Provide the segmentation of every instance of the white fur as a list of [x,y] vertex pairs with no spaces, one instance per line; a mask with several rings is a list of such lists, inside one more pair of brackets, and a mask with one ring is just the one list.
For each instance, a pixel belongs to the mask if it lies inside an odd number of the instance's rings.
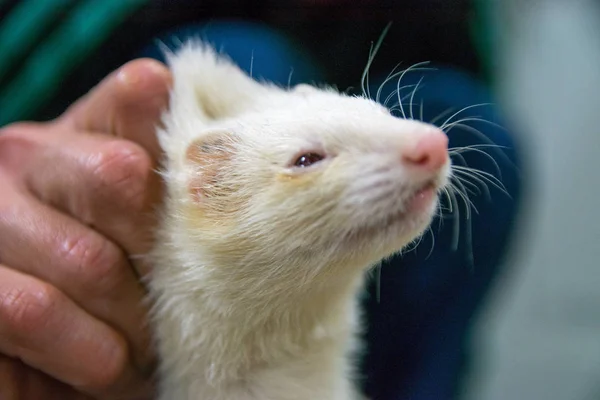
[[[153,316],[160,358],[160,400],[359,400],[353,381],[352,355],[357,349],[354,336],[359,325],[356,297],[369,266],[399,250],[425,230],[437,205],[414,215],[405,215],[401,223],[385,225],[391,214],[400,212],[415,188],[432,179],[440,186],[446,183],[449,167],[430,175],[406,171],[399,161],[401,149],[414,145],[420,134],[432,128],[422,123],[394,118],[386,109],[367,99],[342,95],[330,89],[319,89],[304,85],[289,90],[254,81],[226,59],[200,43],[189,43],[168,60],[175,79],[169,114],[165,116],[165,130],[158,133],[166,155],[163,173],[168,193],[156,247],[150,255],[154,265],[149,284],[154,307]],[[319,152],[327,156],[323,161],[303,170],[291,166],[295,158],[305,152]],[[200,158],[189,157],[188,149],[199,149]]]

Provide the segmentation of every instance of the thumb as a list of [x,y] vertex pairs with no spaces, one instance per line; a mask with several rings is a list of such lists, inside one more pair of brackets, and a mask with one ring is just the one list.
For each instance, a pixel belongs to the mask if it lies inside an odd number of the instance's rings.
[[59,120],[79,131],[90,131],[110,134],[133,141],[145,148],[154,161],[160,157],[160,150],[155,133],[156,128],[160,123],[161,114],[168,107],[169,93],[172,82],[171,73],[165,65],[152,59],[137,59],[126,64],[108,76],[86,95],[69,108]]

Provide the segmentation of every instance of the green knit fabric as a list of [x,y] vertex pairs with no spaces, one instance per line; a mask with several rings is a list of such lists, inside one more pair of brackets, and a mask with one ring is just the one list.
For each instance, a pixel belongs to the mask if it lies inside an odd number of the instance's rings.
[[[117,26],[148,0],[86,0],[77,5],[63,23],[43,41],[31,51],[18,73],[0,92],[0,126],[15,121],[29,118],[54,95],[60,86],[61,81],[76,67],[98,48]],[[0,65],[0,76],[9,66],[21,49],[25,49],[35,41],[39,32],[54,20],[56,8],[65,1],[53,0],[29,0],[23,2],[13,10],[0,27],[0,36],[3,32],[8,40],[3,44],[8,51],[6,59]],[[0,47],[0,53],[4,59],[4,48]]]
[[16,60],[24,55],[25,52],[39,40],[42,33],[52,22],[63,7],[71,2],[64,0],[23,0],[17,3],[12,11],[5,17],[0,26],[0,80],[3,79]]

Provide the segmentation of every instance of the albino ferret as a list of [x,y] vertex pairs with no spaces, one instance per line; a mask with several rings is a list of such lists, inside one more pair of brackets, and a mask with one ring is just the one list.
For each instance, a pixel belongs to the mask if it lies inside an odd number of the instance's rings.
[[289,89],[252,79],[226,58],[201,42],[189,42],[168,59],[174,78],[170,107],[158,135],[166,158],[162,171],[168,192],[155,247],[150,255],[153,265],[149,283],[159,357],[159,400],[355,400],[362,397],[354,386],[352,353],[358,349],[355,336],[359,325],[357,295],[371,266],[405,247],[428,228],[438,205],[438,195],[451,176],[446,134],[430,124],[393,117],[386,108],[369,99],[302,84]]

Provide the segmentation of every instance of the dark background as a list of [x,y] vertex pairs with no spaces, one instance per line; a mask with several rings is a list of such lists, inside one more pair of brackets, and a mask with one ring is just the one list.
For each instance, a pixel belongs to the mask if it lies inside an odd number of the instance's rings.
[[[337,85],[341,89],[357,85],[366,64],[371,44],[377,40],[388,22],[393,23],[371,70],[373,74],[387,73],[401,61],[403,66],[423,61],[431,61],[439,65],[445,64],[465,70],[479,77],[481,73],[470,34],[473,13],[470,0],[395,0],[279,1],[275,0],[257,1],[231,0],[155,0],[149,2],[120,25],[94,54],[72,72],[62,84],[60,92],[33,117],[38,121],[57,117],[71,103],[87,91],[109,73],[130,59],[157,36],[177,26],[220,19],[258,21],[280,30],[306,49],[323,66],[328,83]],[[9,0],[0,4],[0,18],[4,17],[18,0]],[[78,3],[66,1],[61,14],[65,16]],[[18,67],[0,85],[4,84],[18,71]],[[47,29],[51,30],[61,23],[60,19]]]

